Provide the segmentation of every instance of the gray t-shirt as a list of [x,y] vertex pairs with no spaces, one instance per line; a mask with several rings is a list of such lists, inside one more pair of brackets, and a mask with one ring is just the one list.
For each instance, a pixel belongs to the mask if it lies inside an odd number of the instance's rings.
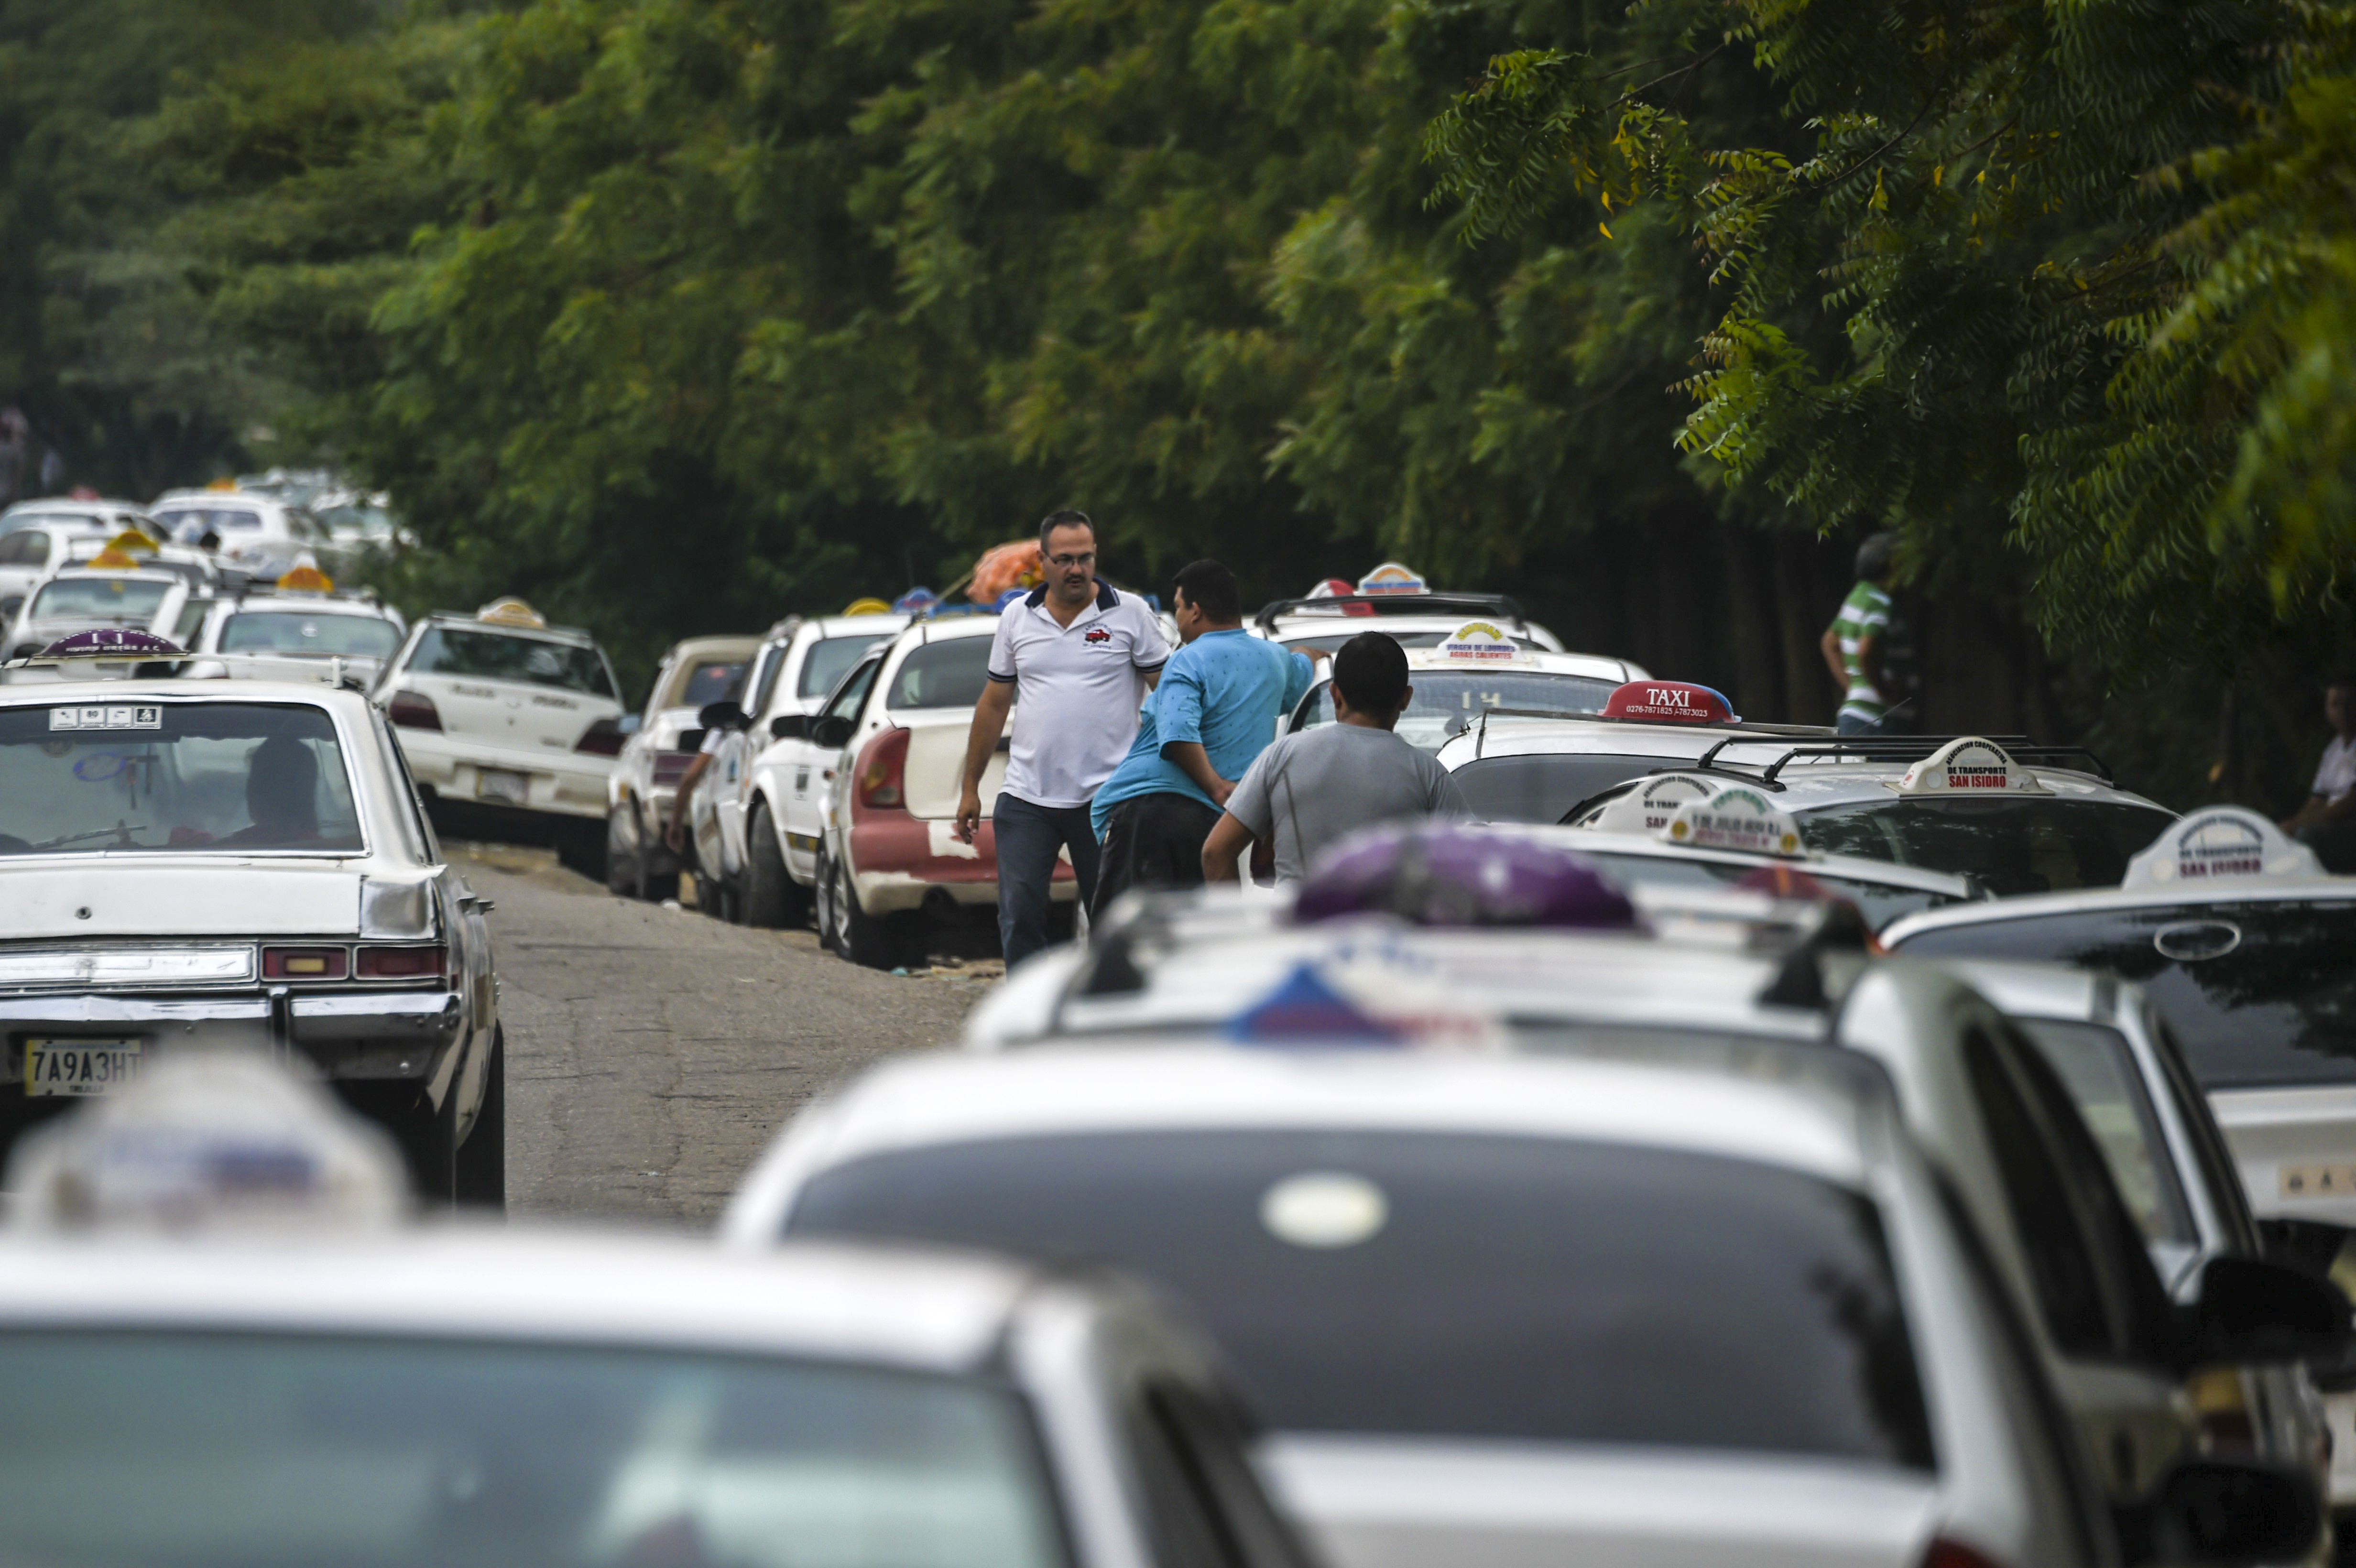
[[1401,817],[1430,816],[1462,818],[1472,815],[1448,771],[1433,756],[1389,731],[1344,723],[1328,723],[1283,736],[1259,753],[1224,806],[1260,840],[1272,841],[1279,882],[1296,882],[1325,846],[1358,829]]

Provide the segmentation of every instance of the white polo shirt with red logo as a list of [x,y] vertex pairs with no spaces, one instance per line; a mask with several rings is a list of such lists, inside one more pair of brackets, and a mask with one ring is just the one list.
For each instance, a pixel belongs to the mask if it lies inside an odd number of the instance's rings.
[[1044,585],[1001,613],[987,668],[991,680],[1019,683],[1004,790],[1020,799],[1052,809],[1086,805],[1133,745],[1149,674],[1161,668],[1171,652],[1154,614],[1144,600],[1098,581],[1096,600],[1064,627],[1046,608]]

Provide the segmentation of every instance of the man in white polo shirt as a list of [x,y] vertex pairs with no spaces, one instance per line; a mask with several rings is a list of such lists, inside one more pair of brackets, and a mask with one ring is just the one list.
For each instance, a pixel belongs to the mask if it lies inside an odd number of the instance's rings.
[[1051,881],[1059,850],[1068,850],[1084,904],[1095,885],[1099,851],[1088,811],[1093,795],[1130,750],[1139,726],[1139,710],[1171,651],[1146,602],[1097,581],[1094,524],[1084,512],[1052,513],[1040,526],[1045,580],[1040,588],[1002,612],[988,666],[989,682],[973,717],[954,835],[972,844],[980,821],[980,783],[1021,692],[1004,784],[992,808],[1001,944],[1009,969],[1046,944]]

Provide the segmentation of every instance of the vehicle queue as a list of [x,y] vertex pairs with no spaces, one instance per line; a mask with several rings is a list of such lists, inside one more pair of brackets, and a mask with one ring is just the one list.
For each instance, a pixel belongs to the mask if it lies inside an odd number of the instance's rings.
[[[2355,889],[2246,812],[2172,813],[2116,787],[2089,756],[1996,737],[1868,738],[1740,720],[1719,693],[1563,647],[1509,601],[1437,594],[1391,563],[1261,614],[1258,635],[1290,643],[1397,629],[1418,685],[1402,732],[1460,778],[1483,823],[1387,828],[1337,848],[1296,889],[1135,894],[1007,977],[951,1051],[886,1062],[794,1119],[743,1184],[716,1246],[418,1230],[388,1190],[489,1213],[503,1198],[504,1071],[487,908],[443,855],[434,823],[552,822],[569,860],[646,898],[685,864],[707,912],[771,925],[812,912],[830,947],[873,966],[920,961],[926,917],[995,898],[991,840],[948,832],[993,617],[884,604],[675,648],[643,713],[630,715],[596,644],[510,600],[407,624],[311,576],[209,593],[186,641],[127,617],[76,627],[0,671],[0,1021],[10,1047],[13,1234],[0,1245],[0,1385],[77,1413],[55,1429],[0,1420],[0,1554],[48,1563],[319,1560],[1042,1564],[1870,1563],[1906,1568],[2328,1562],[2330,1505],[2353,1504],[2356,1119],[2343,1085]],[[66,1480],[97,1465],[143,1506],[102,1509]],[[317,1086],[262,1090],[240,1046]],[[1280,725],[1331,722],[1320,682]],[[220,1221],[203,1249],[147,1234]]]

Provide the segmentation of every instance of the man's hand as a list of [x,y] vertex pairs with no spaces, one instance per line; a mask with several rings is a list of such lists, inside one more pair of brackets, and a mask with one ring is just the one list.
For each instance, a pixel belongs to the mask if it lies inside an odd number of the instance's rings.
[[1206,884],[1231,883],[1240,880],[1238,862],[1253,842],[1253,834],[1233,815],[1223,814],[1209,833],[1200,856]]
[[953,824],[953,837],[959,842],[970,845],[975,842],[981,816],[981,807],[978,788],[969,783],[962,787]]
[[667,824],[663,836],[666,846],[675,854],[683,851],[685,837],[681,822],[677,816],[673,816]]
[[1209,761],[1206,748],[1198,741],[1169,741],[1161,748],[1162,758],[1177,766],[1216,804],[1223,806],[1237,786],[1237,782],[1226,780],[1217,773]]
[[953,837],[960,843],[974,843],[981,816],[980,793],[981,780],[1001,737],[1014,699],[1015,683],[991,678],[977,703],[969,729],[958,805],[952,829]]

